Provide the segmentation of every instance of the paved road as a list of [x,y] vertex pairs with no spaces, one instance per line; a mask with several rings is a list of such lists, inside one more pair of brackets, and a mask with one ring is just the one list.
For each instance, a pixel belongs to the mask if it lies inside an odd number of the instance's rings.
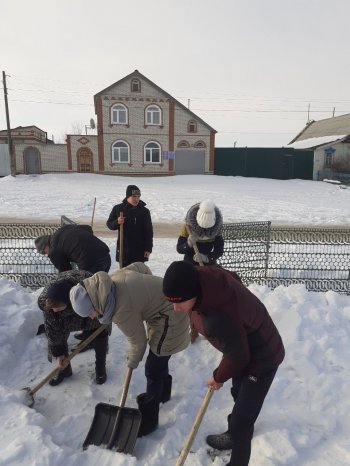
[[[159,223],[153,223],[154,233],[154,238],[177,238],[179,234],[181,228],[181,224]],[[61,219],[57,218],[47,219],[35,218],[25,219],[27,218],[0,217],[0,223],[25,223],[30,224],[37,223],[42,224],[59,223]],[[95,221],[93,227],[95,235],[101,237],[116,237],[116,232],[109,230],[106,226],[105,221]],[[74,219],[75,221],[83,223],[89,223],[89,221],[85,219]]]

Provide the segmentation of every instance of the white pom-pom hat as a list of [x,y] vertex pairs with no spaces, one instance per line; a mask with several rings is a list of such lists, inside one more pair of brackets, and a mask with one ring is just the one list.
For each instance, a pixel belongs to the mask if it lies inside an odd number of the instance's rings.
[[200,203],[196,218],[198,225],[202,228],[210,228],[214,226],[216,219],[215,208],[215,204],[210,200],[205,200]]

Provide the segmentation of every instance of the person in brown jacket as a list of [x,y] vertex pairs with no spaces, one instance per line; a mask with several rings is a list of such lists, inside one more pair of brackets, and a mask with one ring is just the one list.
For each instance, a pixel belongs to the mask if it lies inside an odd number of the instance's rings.
[[199,267],[184,261],[171,263],[165,274],[163,282],[163,291],[167,300],[173,303],[174,312],[189,314],[191,324],[216,348],[223,353],[222,360],[207,382],[214,390],[220,389],[227,380],[232,379],[231,393],[234,400],[234,406],[228,418],[228,430],[222,434],[207,436],[207,443],[212,447],[219,450],[232,449],[231,458],[227,466],[248,466],[251,452],[251,441],[254,430],[254,425],[278,368],[284,358],[284,348],[281,336],[262,302],[242,284],[238,275],[219,267]]
[[[174,313],[171,304],[165,299],[162,291],[163,279],[153,275],[148,267],[143,262],[136,262],[109,275],[104,272],[99,272],[71,289],[70,298],[74,311],[82,317],[97,318],[100,323],[115,323],[128,339],[128,349],[127,364],[129,368],[135,369],[143,358],[148,342],[149,350],[145,366],[145,372],[147,383],[146,392],[137,396],[137,402],[142,415],[142,421],[139,436],[147,435],[158,427],[159,403],[170,400],[172,379],[169,373],[168,362],[172,355],[185,349],[189,343],[189,320],[187,315]],[[144,322],[147,326],[146,333]]]

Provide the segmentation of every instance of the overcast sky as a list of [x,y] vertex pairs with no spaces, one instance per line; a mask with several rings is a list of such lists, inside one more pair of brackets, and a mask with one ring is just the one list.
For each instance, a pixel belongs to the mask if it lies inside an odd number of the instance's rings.
[[[331,117],[335,107],[335,115],[350,113],[349,0],[216,0],[135,0],[131,1],[109,0],[61,0],[57,2],[34,0],[27,2],[1,0],[0,57],[1,68],[7,75],[11,127],[34,124],[55,137],[56,142],[63,141],[64,135],[79,127],[85,132],[85,127],[94,117],[93,95],[137,69],[160,87],[184,104],[218,131],[216,146],[275,146],[286,145],[304,127],[308,117],[316,120]],[[5,109],[2,90],[0,116],[0,129],[6,129]]]

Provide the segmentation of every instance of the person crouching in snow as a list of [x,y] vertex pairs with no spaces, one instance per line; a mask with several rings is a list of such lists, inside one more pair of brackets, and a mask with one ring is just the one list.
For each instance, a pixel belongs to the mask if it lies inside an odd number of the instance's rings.
[[[136,262],[109,275],[104,272],[98,272],[91,277],[84,280],[70,290],[70,298],[74,311],[82,317],[88,316],[92,319],[97,319],[102,323],[114,322],[127,338],[129,344],[127,362],[129,368],[135,369],[143,358],[148,343],[150,347],[145,365],[145,374],[147,382],[146,392],[138,395],[136,399],[142,415],[142,420],[138,436],[146,435],[158,428],[159,404],[168,401],[171,396],[172,377],[169,373],[168,361],[172,355],[185,349],[189,343],[189,320],[186,314],[174,313],[171,304],[165,298],[163,294],[163,279],[153,275],[148,267],[143,262]],[[146,333],[144,322],[146,323],[148,332]]]
[[221,361],[207,382],[209,387],[215,390],[220,389],[227,380],[232,379],[231,392],[234,402],[232,411],[228,418],[228,431],[221,434],[207,436],[207,443],[213,448],[220,450],[232,450],[230,462],[225,466],[247,466],[249,462],[254,425],[279,366],[282,362],[285,354],[282,339],[264,304],[242,284],[237,274],[218,267],[205,267],[195,266],[184,261],[172,262],[163,278],[163,289],[166,299],[173,303],[174,311],[181,314],[189,314],[191,322],[200,333],[216,348],[224,354]]
[[[54,378],[49,381],[50,386],[55,386],[59,384],[66,378],[72,376],[72,371],[71,364],[65,361],[68,355],[68,345],[67,343],[70,332],[82,330],[86,333],[86,337],[92,334],[101,324],[97,321],[93,321],[79,316],[73,311],[69,297],[70,289],[82,280],[93,275],[92,273],[82,270],[72,270],[60,273],[56,279],[45,287],[38,298],[38,306],[43,311],[45,331],[48,341],[48,357],[51,362],[52,356],[56,357],[57,366],[61,369]],[[95,349],[96,360],[95,367],[95,380],[97,384],[103,384],[106,380],[107,376],[106,371],[106,357],[108,349],[108,334],[111,329],[111,325],[109,330],[102,331],[88,346]]]
[[[224,241],[221,233],[223,221],[222,214],[218,207],[210,200],[206,200],[192,206],[187,212],[185,220],[186,224],[182,226],[179,238],[177,244],[177,252],[184,255],[184,260],[197,265],[202,262],[205,265],[209,265],[216,264],[217,259],[223,255],[224,245]],[[199,253],[196,253],[193,247],[196,242]]]

